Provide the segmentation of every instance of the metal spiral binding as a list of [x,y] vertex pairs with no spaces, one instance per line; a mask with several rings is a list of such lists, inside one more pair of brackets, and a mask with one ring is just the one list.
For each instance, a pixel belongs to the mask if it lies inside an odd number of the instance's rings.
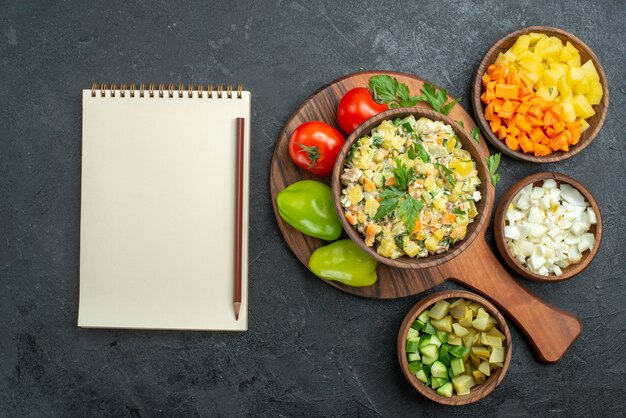
[[[227,99],[232,99],[234,95],[233,85],[229,84],[225,86],[219,83],[216,89],[213,84],[208,84],[205,91],[205,85],[201,84],[196,85],[192,84],[185,85],[180,83],[177,89],[175,83],[169,83],[166,90],[166,83],[151,83],[147,84],[141,81],[138,88],[136,83],[130,83],[130,85],[113,83],[109,85],[106,83],[93,83],[91,86],[91,97],[97,97],[99,92],[101,97],[107,97],[107,90],[111,98],[118,97],[125,98],[127,94],[133,99],[136,95],[137,90],[140,98],[147,97],[152,98],[158,96],[160,98],[173,98],[177,95],[180,99],[184,97],[186,91],[188,99],[194,97],[194,92],[197,91],[197,98],[201,99],[206,98],[212,99],[216,95],[218,99],[224,98],[224,92]],[[243,96],[243,88],[242,84],[238,84],[236,90],[236,98],[240,100]]]

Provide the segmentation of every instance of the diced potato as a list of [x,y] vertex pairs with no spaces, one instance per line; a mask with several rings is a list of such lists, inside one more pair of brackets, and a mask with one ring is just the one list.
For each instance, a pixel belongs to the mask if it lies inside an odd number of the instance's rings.
[[[465,304],[461,302],[462,303],[457,303],[457,304],[450,307],[450,313],[453,318],[458,319],[462,319],[466,316],[466,311],[469,310]],[[462,298],[458,300],[462,301]]]
[[558,71],[554,69],[548,69],[543,71],[542,80],[546,85],[555,86],[560,78],[564,75]]
[[590,82],[585,78],[584,78],[579,82],[573,85],[573,93],[578,94],[584,94],[589,92],[590,88]]
[[581,68],[576,68],[570,67],[570,68],[567,75],[567,80],[570,84],[574,84],[579,83],[583,80],[585,75],[583,69]]
[[472,327],[473,317],[473,312],[471,309],[467,309],[465,313],[465,317],[464,318],[459,320],[459,324],[464,327]]
[[484,383],[486,379],[486,377],[482,372],[478,370],[474,370],[472,373],[475,380],[478,384]]
[[585,95],[588,101],[592,105],[596,105],[600,103],[603,96],[602,84],[598,81],[593,80],[589,82],[589,91]]
[[486,331],[489,326],[489,317],[480,316],[473,320],[473,327],[480,331]]
[[530,36],[528,35],[522,35],[517,38],[517,39],[513,46],[511,47],[511,51],[517,55],[519,56],[519,55],[528,50],[530,43]]
[[575,111],[576,115],[584,119],[594,115],[595,113],[591,105],[583,94],[578,94],[573,97],[571,101]]
[[405,253],[411,257],[414,257],[420,252],[420,248],[415,241],[409,241],[404,245],[403,249]]
[[435,251],[439,244],[439,240],[434,236],[429,236],[424,243],[425,248],[430,251]]
[[557,87],[561,96],[566,97],[568,97],[572,95],[572,88],[568,81],[567,82],[567,77],[562,77],[557,83]]
[[560,104],[563,110],[563,118],[564,122],[570,123],[575,121],[576,117],[576,112],[575,114],[574,108],[571,102],[567,101],[564,101],[560,103]]
[[592,61],[588,60],[586,63],[581,66],[585,74],[586,78],[590,81],[598,81],[600,80],[599,75]]

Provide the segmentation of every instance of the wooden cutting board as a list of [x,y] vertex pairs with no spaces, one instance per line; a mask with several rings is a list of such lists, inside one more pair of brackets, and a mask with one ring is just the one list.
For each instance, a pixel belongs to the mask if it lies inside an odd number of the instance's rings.
[[[330,285],[345,292],[362,297],[380,299],[391,299],[411,296],[432,288],[449,279],[462,284],[485,296],[505,312],[527,337],[542,362],[557,362],[580,333],[582,326],[578,318],[567,312],[543,302],[517,283],[512,274],[502,266],[485,240],[485,226],[479,234],[463,252],[446,263],[426,269],[399,269],[380,264],[378,268],[378,280],[373,286],[357,288],[330,281],[325,281]],[[296,166],[290,158],[288,150],[289,137],[295,128],[306,121],[323,121],[339,129],[335,116],[338,103],[342,96],[351,88],[367,86],[370,76],[377,74],[390,74],[409,86],[410,91],[414,94],[419,92],[424,80],[409,74],[387,71],[355,73],[337,80],[323,87],[305,100],[289,119],[280,134],[272,158],[270,174],[270,186],[275,215],[282,234],[287,244],[299,260],[306,266],[313,251],[327,243],[303,234],[291,227],[280,217],[276,205],[276,197],[278,192],[294,182],[305,179],[317,180],[330,185],[330,177],[324,178],[315,176]],[[460,105],[455,105],[449,115],[452,119],[461,122],[468,133],[476,126],[470,114]],[[481,137],[479,149],[484,158],[490,154],[485,140]],[[493,209],[490,205],[484,215],[489,219]],[[418,106],[429,107],[421,102]]]

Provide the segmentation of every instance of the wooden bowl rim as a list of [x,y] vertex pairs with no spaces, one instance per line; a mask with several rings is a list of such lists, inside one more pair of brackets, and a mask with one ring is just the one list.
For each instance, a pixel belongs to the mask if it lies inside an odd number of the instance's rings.
[[[335,208],[344,230],[350,238],[367,253],[381,263],[398,268],[429,268],[446,262],[457,256],[473,242],[476,237],[489,222],[488,216],[494,201],[494,190],[490,183],[489,171],[486,162],[474,141],[454,120],[433,110],[417,107],[391,109],[376,115],[369,119],[357,128],[346,140],[339,153],[333,169],[331,186]],[[464,149],[469,151],[476,163],[478,175],[481,180],[480,190],[482,197],[477,208],[478,214],[472,223],[468,225],[468,235],[459,243],[455,244],[446,252],[421,258],[411,258],[404,255],[396,259],[391,259],[378,254],[374,247],[369,247],[365,245],[363,236],[346,221],[340,200],[342,187],[340,176],[350,149],[357,140],[377,126],[384,120],[391,120],[397,117],[405,117],[410,115],[428,118],[435,121],[441,121],[451,126],[456,134],[460,139]],[[475,155],[481,157],[476,160]]]
[[[578,181],[573,178],[560,173],[552,172],[541,172],[524,177],[516,183],[503,195],[497,208],[494,220],[494,233],[497,246],[505,262],[515,271],[524,277],[537,282],[558,282],[567,280],[577,275],[587,268],[598,252],[601,242],[603,232],[602,221],[602,217],[599,206],[594,197],[588,189]],[[531,271],[523,265],[510,252],[504,236],[504,231],[506,210],[513,199],[524,187],[531,183],[535,184],[546,179],[553,179],[559,183],[566,183],[575,188],[582,194],[593,209],[596,215],[597,221],[596,227],[594,232],[595,238],[595,244],[591,251],[584,254],[582,260],[577,264],[571,265],[564,269],[562,276],[556,276],[552,274],[548,276],[543,276]]]
[[[486,53],[480,63],[475,75],[472,90],[472,106],[474,115],[478,125],[489,142],[500,151],[509,156],[519,160],[536,163],[550,163],[565,160],[583,151],[596,138],[602,127],[607,116],[609,103],[609,93],[608,82],[605,71],[598,58],[591,48],[580,39],[571,33],[558,28],[546,26],[529,26],[514,31],[506,35],[494,43]],[[544,157],[539,157],[519,151],[513,151],[502,141],[498,139],[492,131],[489,124],[484,117],[484,108],[479,96],[483,90],[481,77],[486,71],[487,67],[495,61],[497,51],[513,39],[530,32],[540,32],[550,35],[558,35],[571,41],[578,50],[582,49],[592,60],[598,72],[603,89],[603,97],[601,103],[593,106],[595,111],[599,113],[599,117],[589,129],[587,136],[567,152],[559,151]]]
[[[433,401],[446,405],[463,405],[476,402],[484,398],[494,391],[496,387],[500,384],[509,368],[512,355],[512,341],[510,331],[504,317],[493,304],[481,296],[465,290],[444,290],[432,294],[416,303],[406,315],[399,329],[397,340],[397,354],[400,366],[406,379],[419,393]],[[501,330],[505,336],[505,345],[506,351],[503,366],[488,377],[485,382],[477,386],[467,395],[462,396],[454,395],[450,398],[446,398],[438,394],[434,390],[418,380],[414,375],[409,372],[406,354],[406,339],[409,329],[413,322],[422,311],[442,299],[453,299],[460,298],[472,300],[480,304],[493,316],[497,319]]]

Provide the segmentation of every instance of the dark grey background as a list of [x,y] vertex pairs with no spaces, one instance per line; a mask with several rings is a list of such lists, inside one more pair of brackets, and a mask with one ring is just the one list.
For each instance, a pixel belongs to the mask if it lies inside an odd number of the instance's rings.
[[[0,1],[0,416],[203,416],[216,415],[295,416],[518,415],[623,415],[626,393],[624,204],[624,115],[626,96],[624,73],[626,4],[622,1],[511,2],[489,1],[474,6],[465,1],[401,2],[324,1],[176,2],[31,2]],[[583,333],[558,365],[540,365],[519,333],[513,326],[513,358],[507,377],[491,396],[475,405],[460,408],[442,407],[421,397],[405,382],[395,359],[395,335],[403,316],[421,296],[392,301],[365,300],[344,294],[316,279],[291,254],[278,232],[269,196],[269,162],[279,130],[300,102],[327,82],[351,72],[367,69],[388,69],[413,73],[445,87],[469,108],[470,83],[481,57],[491,44],[513,29],[534,24],[553,25],[575,33],[597,52],[609,79],[611,102],[605,126],[593,145],[570,160],[550,165],[525,164],[503,157],[498,196],[522,176],[543,170],[559,171],[578,178],[597,196],[604,217],[605,237],[595,262],[581,275],[565,283],[548,285],[522,283],[547,301],[578,314],[584,323]],[[81,90],[95,82],[171,82],[241,82],[253,92],[253,145],[250,244],[250,331],[244,334],[94,330],[76,328],[81,140]]]

